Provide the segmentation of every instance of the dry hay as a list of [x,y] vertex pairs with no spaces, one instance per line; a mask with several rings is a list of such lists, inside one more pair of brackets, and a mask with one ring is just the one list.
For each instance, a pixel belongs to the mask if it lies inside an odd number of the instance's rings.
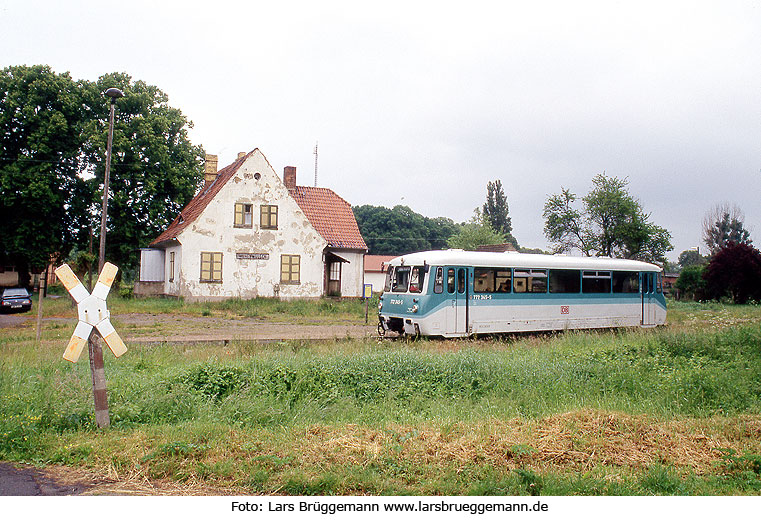
[[151,496],[205,496],[231,494],[237,494],[234,490],[207,485],[196,482],[176,482],[164,480],[153,480],[146,477],[133,474],[127,477],[117,475],[111,469],[104,474],[84,469],[67,466],[46,466],[40,468],[39,472],[43,473],[46,478],[55,482],[57,486],[70,487],[76,488],[75,493],[79,495],[102,495],[121,496],[128,495]]
[[297,439],[301,463],[308,465],[350,464],[365,465],[395,457],[417,464],[459,466],[482,464],[507,468],[531,466],[539,468],[586,470],[598,465],[639,468],[655,463],[661,463],[690,469],[697,474],[703,474],[715,469],[723,454],[720,449],[733,449],[739,452],[757,450],[761,434],[761,420],[756,417],[742,418],[681,419],[662,422],[649,417],[588,410],[579,410],[532,421],[518,420],[485,422],[475,425],[458,424],[443,428],[423,427],[391,427],[383,431],[352,425],[339,427],[313,426]]

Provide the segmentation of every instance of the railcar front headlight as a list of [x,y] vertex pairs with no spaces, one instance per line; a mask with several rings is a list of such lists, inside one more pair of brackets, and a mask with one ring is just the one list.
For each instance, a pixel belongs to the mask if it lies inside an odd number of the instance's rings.
[[412,312],[415,313],[417,313],[419,309],[419,307],[416,303],[412,308]]

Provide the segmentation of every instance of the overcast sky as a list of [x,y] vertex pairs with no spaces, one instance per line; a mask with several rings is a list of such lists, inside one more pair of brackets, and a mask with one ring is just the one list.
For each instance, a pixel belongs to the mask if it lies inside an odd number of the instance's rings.
[[597,173],[625,177],[653,221],[672,232],[676,255],[701,243],[701,221],[707,210],[723,200],[741,207],[754,240],[761,241],[761,2],[614,2],[393,2],[254,2],[82,1],[0,0],[0,66],[48,64],[58,73],[70,72],[73,78],[94,80],[106,72],[122,71],[161,88],[194,124],[190,139],[220,157],[220,167],[233,161],[237,153],[259,147],[279,174],[286,165],[297,166],[299,185],[314,184],[314,146],[319,141],[318,185],[331,188],[353,205],[407,205],[423,215],[466,221],[485,200],[487,181],[501,180],[507,194],[516,238],[522,246],[546,248],[541,210],[547,197],[565,187],[583,196]]

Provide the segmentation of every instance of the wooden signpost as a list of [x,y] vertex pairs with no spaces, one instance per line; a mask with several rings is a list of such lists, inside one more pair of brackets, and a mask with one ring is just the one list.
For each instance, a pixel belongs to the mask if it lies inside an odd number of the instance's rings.
[[54,271],[77,304],[78,314],[78,323],[64,353],[63,358],[71,362],[77,362],[85,345],[89,340],[96,423],[100,429],[110,425],[104,368],[100,342],[97,333],[101,335],[115,356],[119,357],[127,351],[126,346],[110,322],[110,313],[107,308],[106,299],[118,270],[117,266],[106,262],[93,289],[90,294],[68,265],[64,264]]

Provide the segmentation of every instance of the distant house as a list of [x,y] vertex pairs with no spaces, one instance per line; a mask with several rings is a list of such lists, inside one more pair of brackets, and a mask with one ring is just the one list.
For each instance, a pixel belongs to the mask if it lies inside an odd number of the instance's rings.
[[367,247],[360,233],[350,204],[328,189],[296,186],[296,167],[285,167],[282,180],[261,152],[256,149],[248,153],[241,153],[235,162],[217,172],[217,156],[207,156],[205,184],[166,230],[141,251],[140,279],[135,288],[136,294],[157,294],[182,297],[191,300],[208,300],[234,297],[251,298],[260,296],[290,298],[313,298],[329,296],[361,297],[364,274],[364,257]]
[[0,265],[0,287],[11,287],[19,285],[19,274],[16,269],[14,265]]
[[364,280],[365,284],[371,284],[373,293],[382,292],[385,284],[385,280],[388,266],[387,263],[395,257],[394,255],[372,255],[366,254],[364,257]]

